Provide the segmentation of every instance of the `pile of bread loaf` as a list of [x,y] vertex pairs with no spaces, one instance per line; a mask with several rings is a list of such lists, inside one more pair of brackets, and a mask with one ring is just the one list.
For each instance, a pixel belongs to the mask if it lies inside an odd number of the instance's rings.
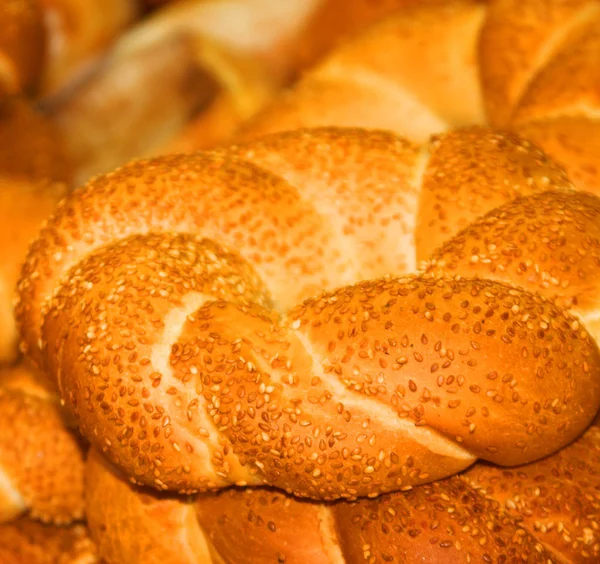
[[147,1],[6,0],[0,7],[0,349],[0,564],[251,564],[600,562],[600,58],[600,0],[213,0]]

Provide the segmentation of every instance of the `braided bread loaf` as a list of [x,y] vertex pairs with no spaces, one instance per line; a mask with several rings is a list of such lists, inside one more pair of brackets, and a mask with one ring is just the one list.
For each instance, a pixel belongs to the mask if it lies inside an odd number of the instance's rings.
[[600,57],[600,2],[596,0],[491,0],[487,2],[472,0],[448,0],[434,3],[416,3],[347,42],[317,65],[284,96],[268,107],[245,131],[246,138],[271,132],[318,126],[351,126],[389,129],[420,143],[430,135],[471,124],[489,124],[517,131],[539,145],[567,169],[569,176],[578,187],[600,192],[600,175],[597,163],[600,158],[598,110],[598,61]]
[[[26,351],[55,377],[63,398],[76,417],[84,436],[136,482],[183,493],[235,485],[269,485],[316,499],[352,498],[402,489],[454,474],[480,458],[504,465],[519,465],[547,455],[576,438],[591,421],[600,403],[600,356],[594,340],[568,309],[597,320],[599,200],[573,191],[563,172],[534,147],[516,137],[478,128],[451,132],[420,148],[389,133],[328,129],[277,135],[251,144],[211,153],[166,157],[137,162],[95,180],[63,201],[31,248],[20,282],[17,312]],[[518,232],[536,198],[542,198],[536,233],[506,241],[516,260],[505,268],[524,289],[507,284],[500,258],[482,279],[439,277],[432,273],[374,280],[387,273],[403,276],[430,254],[429,244],[452,236],[486,212],[512,200],[523,211],[505,215],[512,221],[505,233]],[[453,269],[461,267],[461,232],[451,252]],[[429,266],[440,268],[447,254],[435,255]],[[319,289],[326,291],[282,314]],[[526,251],[526,269],[517,260]]]
[[491,562],[597,562],[600,557],[600,540],[598,532],[598,500],[600,452],[600,429],[594,425],[577,441],[553,456],[514,470],[507,470],[479,463],[464,474],[439,482],[418,487],[404,493],[388,494],[375,500],[364,499],[354,503],[315,504],[262,488],[232,489],[187,500],[163,496],[131,486],[96,452],[92,452],[87,463],[86,509],[91,534],[97,545],[99,554],[111,564],[207,564],[213,562],[224,564],[260,564],[267,563],[304,564],[414,562],[438,563]]
[[29,517],[48,523],[62,525],[83,518],[83,469],[84,459],[82,447],[74,432],[68,429],[57,397],[45,383],[42,376],[23,364],[0,372],[0,483],[0,523],[6,522],[27,513]]

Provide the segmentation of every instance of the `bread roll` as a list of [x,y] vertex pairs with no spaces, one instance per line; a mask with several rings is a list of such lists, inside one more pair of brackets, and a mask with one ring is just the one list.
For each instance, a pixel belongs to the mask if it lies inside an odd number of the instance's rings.
[[[231,485],[271,485],[300,496],[326,500],[379,494],[446,477],[468,467],[478,458],[512,466],[542,458],[576,438],[591,421],[600,404],[600,354],[594,340],[567,308],[573,303],[554,304],[544,285],[522,290],[518,281],[423,275],[375,277],[414,268],[425,235],[440,241],[490,209],[524,194],[554,191],[574,203],[578,197],[561,170],[534,147],[515,136],[474,128],[439,136],[421,149],[389,133],[330,129],[285,134],[227,150],[138,161],[93,182],[66,199],[33,245],[20,283],[18,313],[28,353],[45,363],[86,438],[137,483],[183,493],[218,489]],[[558,255],[564,267],[597,268],[592,257]],[[596,286],[588,286],[585,297],[594,303]]]

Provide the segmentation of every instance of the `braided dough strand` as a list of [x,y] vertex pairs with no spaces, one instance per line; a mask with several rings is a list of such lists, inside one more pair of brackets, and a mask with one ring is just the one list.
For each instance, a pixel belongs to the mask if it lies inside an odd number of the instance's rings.
[[[593,339],[565,307],[546,299],[544,286],[521,290],[506,279],[448,278],[445,273],[379,278],[383,272],[403,274],[427,248],[428,237],[441,241],[489,210],[522,194],[556,194],[555,201],[577,198],[563,172],[531,145],[514,136],[473,128],[446,134],[421,149],[387,133],[329,129],[286,134],[229,150],[136,162],[96,180],[66,199],[33,245],[21,279],[18,313],[28,351],[44,361],[86,438],[137,483],[183,493],[216,490],[232,485],[271,485],[301,497],[328,500],[378,495],[456,474],[479,458],[506,465],[523,464],[547,455],[576,438],[589,423],[600,402],[600,354]],[[555,261],[581,271],[593,255],[559,254]],[[578,222],[568,222],[569,240],[577,241]],[[384,165],[369,178],[374,160]],[[461,172],[452,180],[447,166]]]

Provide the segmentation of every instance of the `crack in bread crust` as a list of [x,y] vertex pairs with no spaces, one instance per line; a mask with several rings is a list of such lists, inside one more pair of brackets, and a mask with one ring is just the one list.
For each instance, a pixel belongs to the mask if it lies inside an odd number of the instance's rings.
[[322,379],[328,389],[332,391],[337,400],[346,406],[354,408],[359,412],[367,413],[374,422],[382,428],[388,428],[400,436],[408,436],[417,443],[425,447],[433,453],[445,457],[453,458],[463,462],[465,469],[477,459],[474,455],[440,433],[434,427],[416,427],[414,422],[399,417],[397,413],[387,405],[374,399],[359,395],[343,385],[335,376],[331,376],[323,370],[323,359],[319,358],[306,336],[296,330],[295,335],[302,343],[307,353],[313,360],[313,374]]

